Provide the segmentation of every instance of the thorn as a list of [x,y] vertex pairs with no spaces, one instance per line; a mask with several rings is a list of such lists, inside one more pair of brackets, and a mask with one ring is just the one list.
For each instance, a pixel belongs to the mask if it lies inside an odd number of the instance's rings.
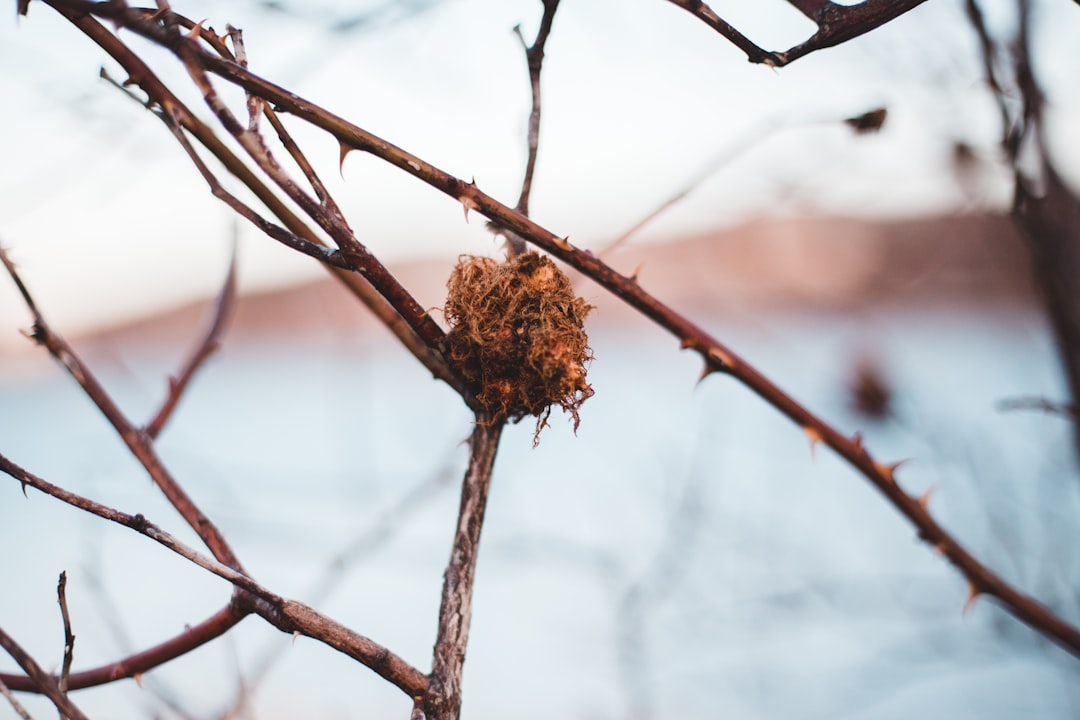
[[301,632],[299,631],[294,631],[292,634],[292,645],[295,646],[296,639],[301,636]]
[[459,200],[463,207],[465,220],[468,224],[470,210],[476,210],[479,208],[472,199],[466,196],[462,196]]
[[644,263],[640,263],[635,269],[628,277],[629,281],[635,284],[639,283],[638,282],[639,275]]
[[695,385],[700,385],[708,376],[716,372],[718,372],[716,368],[713,367],[711,363],[706,360],[702,371]]
[[356,149],[344,143],[339,141],[339,174],[344,181],[343,172],[343,165],[346,157],[349,152]]
[[554,244],[559,248],[565,251],[572,251],[573,248],[569,241],[569,237],[567,236],[562,238],[556,237],[554,240]]
[[25,479],[21,479],[22,493],[23,491],[24,497],[28,499],[28,495],[27,490],[28,483]]
[[888,465],[878,462],[874,463],[875,468],[885,479],[894,484],[896,483],[895,472],[900,466],[907,462],[907,460],[902,460]]
[[970,611],[981,592],[974,584],[969,581],[968,588],[968,594],[963,608],[962,615],[965,616]]
[[714,363],[718,365],[717,370],[723,370],[729,368],[733,368],[735,364],[733,358],[725,351],[719,348],[713,347],[708,350],[706,358],[708,362]]
[[680,348],[682,350],[694,347],[695,343],[691,340],[687,338],[683,338],[680,342]]
[[140,689],[144,688],[143,687],[142,680],[142,673],[136,673],[132,676],[135,681]]
[[810,445],[810,450],[812,459],[815,459],[815,449],[817,445],[823,442],[823,438],[820,432],[814,427],[808,425],[803,427],[803,431],[808,437]]
[[929,486],[924,492],[917,500],[917,501],[920,506],[924,511],[928,511],[928,504],[931,496],[935,487]]
[[202,25],[208,20],[205,18],[196,23],[187,34],[189,40],[197,40],[201,35],[202,29],[203,31]]

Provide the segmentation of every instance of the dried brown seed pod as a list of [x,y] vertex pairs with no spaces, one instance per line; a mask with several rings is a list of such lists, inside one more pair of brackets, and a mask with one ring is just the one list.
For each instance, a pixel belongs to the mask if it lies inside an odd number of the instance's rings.
[[500,263],[488,257],[461,256],[449,279],[445,315],[450,328],[446,340],[447,358],[456,367],[485,410],[499,420],[518,421],[527,416],[537,416],[535,443],[555,404],[573,416],[575,432],[580,423],[579,406],[594,393],[586,381],[587,365],[593,357],[582,322],[592,307],[574,293],[568,278],[550,259],[530,251]]

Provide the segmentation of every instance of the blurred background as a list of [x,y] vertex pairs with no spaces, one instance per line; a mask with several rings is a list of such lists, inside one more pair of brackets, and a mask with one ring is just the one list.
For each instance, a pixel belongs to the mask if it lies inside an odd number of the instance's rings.
[[[546,51],[540,155],[530,210],[540,224],[599,255],[726,343],[845,433],[860,431],[877,458],[907,461],[898,478],[912,494],[932,489],[931,510],[979,559],[1074,623],[1080,622],[1080,502],[1072,419],[1015,405],[1072,401],[1029,247],[1008,214],[1014,187],[998,103],[988,86],[977,37],[959,0],[931,0],[875,32],[775,71],[756,65],[690,15],[661,0],[575,0],[560,7]],[[1074,717],[1080,709],[1078,662],[982,600],[965,612],[966,585],[861,478],[735,382],[716,374],[695,387],[701,360],[586,279],[571,275],[595,310],[589,321],[596,395],[584,405],[578,434],[559,416],[531,450],[532,423],[514,426],[503,440],[483,542],[464,694],[468,717],[707,718]],[[159,121],[98,77],[100,68],[123,78],[108,58],[47,6],[32,3],[28,17],[0,22],[0,237],[54,328],[70,338],[133,420],[148,419],[209,318],[236,237],[241,297],[221,350],[198,377],[157,446],[174,474],[226,533],[253,576],[283,595],[308,602],[427,668],[471,420],[466,408],[314,263],[233,220]],[[386,0],[348,3],[188,2],[176,11],[244,29],[251,69],[514,205],[524,167],[530,89],[516,24],[531,41],[542,11],[539,1]],[[0,483],[0,531],[9,549],[0,562],[0,623],[45,664],[58,667],[63,646],[54,583],[65,569],[76,631],[76,669],[102,664],[170,637],[227,602],[225,584],[139,538],[8,483]],[[254,618],[220,641],[134,681],[74,695],[93,717],[404,717],[410,704],[369,671],[309,640],[291,641]],[[20,334],[30,319],[11,282],[0,282],[0,452],[48,480],[150,519],[195,544],[97,411],[62,371]],[[440,322],[446,278],[459,253],[501,254],[481,217],[376,159],[352,152],[339,172],[336,142],[285,118],[359,235]],[[1073,2],[1032,2],[1032,62],[1047,103],[1042,131],[1050,159],[1068,185],[1080,188],[1080,146],[1073,137],[1080,110],[1080,11]],[[814,26],[781,1],[710,5],[761,45],[778,50],[803,41]],[[204,107],[183,73],[161,51],[122,33],[194,108]],[[1015,3],[984,2],[989,31],[1006,43],[1017,26]],[[844,120],[886,107],[880,131],[860,133]],[[615,241],[682,190],[686,196],[612,248]]]

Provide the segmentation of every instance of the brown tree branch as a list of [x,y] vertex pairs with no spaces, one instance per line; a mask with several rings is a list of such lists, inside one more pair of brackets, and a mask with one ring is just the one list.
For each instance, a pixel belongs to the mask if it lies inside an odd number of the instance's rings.
[[[254,612],[284,632],[301,634],[324,643],[362,663],[415,699],[425,694],[428,686],[427,677],[388,649],[299,602],[286,599],[270,591],[242,572],[202,554],[186,545],[139,514],[131,515],[63,489],[27,471],[0,453],[0,471],[19,481],[24,488],[31,487],[74,507],[133,530],[147,537],[198,566],[229,582],[248,594],[235,595],[244,612]],[[8,676],[0,676],[10,686],[15,688],[20,678],[9,681]],[[27,671],[40,688],[44,686]],[[72,676],[71,683],[74,688],[76,676]]]
[[[1031,597],[1016,590],[972,556],[932,518],[924,499],[908,495],[895,481],[894,467],[875,460],[863,446],[859,436],[847,437],[809,411],[725,345],[641,288],[634,278],[620,274],[595,257],[482,192],[474,183],[467,183],[310,102],[226,60],[191,47],[189,59],[201,62],[208,70],[254,94],[330,133],[343,145],[374,154],[523,237],[583,273],[679,339],[682,347],[695,350],[706,360],[706,374],[721,371],[735,378],[795,423],[815,441],[824,443],[862,474],[917,528],[920,537],[952,563],[970,583],[973,594],[994,596],[1007,612],[1068,650],[1080,657],[1080,632]],[[173,41],[157,27],[113,5],[87,5],[76,0],[44,0],[52,6],[74,6],[97,12],[171,49]]]
[[751,63],[761,63],[775,67],[784,64],[776,54],[765,50],[758,46],[721,18],[703,0],[667,0],[673,4],[692,14],[744,52]]
[[[75,2],[72,7],[57,5],[52,6],[101,47],[121,65],[129,75],[128,84],[135,84],[142,88],[150,100],[145,104],[158,108],[157,115],[169,125],[171,117],[205,147],[281,221],[287,231],[261,218],[254,211],[239,213],[274,239],[320,260],[337,279],[347,286],[433,375],[455,389],[472,408],[476,402],[469,390],[447,364],[439,347],[431,347],[363,275],[348,266],[331,251],[313,230],[303,221],[182,102],[160,80],[143,61],[112,33],[91,16],[81,11]],[[216,183],[223,193],[214,195],[228,202],[228,193]],[[181,20],[186,26],[195,24]],[[148,15],[151,11],[138,11]]]
[[788,64],[812,52],[841,44],[877,28],[891,21],[927,0],[864,0],[859,4],[847,6],[820,0],[803,0],[798,3],[788,0],[818,25],[818,30],[808,40],[777,55],[780,66]]
[[8,634],[0,627],[0,645],[16,662],[27,674],[28,678],[32,680],[37,690],[48,697],[60,712],[62,720],[66,718],[70,720],[87,720],[87,716],[60,690],[55,679],[45,672],[31,656]]
[[144,432],[152,439],[156,439],[170,418],[194,375],[210,356],[219,349],[221,337],[235,306],[236,294],[236,254],[237,248],[234,242],[229,266],[225,281],[215,303],[212,319],[204,335],[189,358],[176,376],[170,376],[167,397],[154,417],[144,428]]
[[[1054,336],[1073,403],[1080,404],[1080,295],[1076,290],[1080,275],[1080,197],[1065,181],[1055,166],[1044,135],[1043,112],[1045,98],[1034,74],[1030,49],[1029,4],[1026,0],[1017,0],[1019,26],[1009,52],[991,37],[978,4],[973,0],[967,0],[968,16],[979,40],[987,81],[997,101],[1002,121],[1002,146],[1012,170],[1014,185],[1012,217],[1025,239],[1033,262],[1035,277]],[[1080,425],[1073,423],[1075,454],[1080,458]],[[1009,89],[1014,89],[1021,102],[1017,109],[1008,101]],[[1012,67],[1004,67],[1003,57],[1011,57]]]
[[238,570],[242,570],[238,559],[218,528],[197,506],[162,463],[149,437],[129,421],[104,388],[65,340],[51,329],[3,248],[0,245],[0,260],[15,283],[33,317],[32,340],[46,348],[74,379],[112,425],[130,451],[139,461],[172,505],[206,545],[218,560]]
[[787,0],[790,4],[812,20],[819,28],[808,40],[783,52],[769,52],[759,47],[722,19],[707,5],[700,0],[667,0],[673,4],[689,12],[730,41],[746,54],[751,63],[761,63],[774,67],[781,67],[817,50],[839,45],[889,22],[927,0],[867,0],[855,5],[841,5],[825,0]]
[[[221,636],[250,614],[249,610],[242,609],[234,601],[207,619],[195,625],[185,628],[184,632],[157,645],[106,665],[70,674],[68,681],[68,690],[76,690],[103,685],[123,679],[137,677],[142,674],[184,655]],[[36,691],[36,685],[27,677],[0,673],[0,680],[8,684],[12,689],[22,691]]]
[[462,675],[471,617],[471,605],[479,543],[495,459],[504,423],[478,414],[470,442],[470,459],[463,483],[458,520],[449,563],[445,572],[437,635],[430,678],[430,688],[423,702],[428,720],[455,720],[460,716]]

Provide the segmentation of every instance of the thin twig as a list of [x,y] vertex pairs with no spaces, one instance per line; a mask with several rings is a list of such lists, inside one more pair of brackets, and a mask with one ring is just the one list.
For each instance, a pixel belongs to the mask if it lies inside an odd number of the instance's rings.
[[842,5],[826,0],[787,0],[791,4],[814,22],[819,28],[809,39],[783,52],[769,52],[758,46],[721,18],[703,0],[667,0],[673,4],[689,12],[745,52],[750,63],[761,63],[774,67],[781,67],[815,51],[841,44],[891,21],[927,0],[866,0],[854,5]]
[[226,325],[233,312],[236,296],[236,273],[237,245],[234,237],[230,262],[225,281],[215,303],[213,315],[207,330],[178,374],[169,378],[167,395],[159,410],[143,430],[152,439],[156,439],[176,408],[180,399],[194,375],[210,356],[220,348],[220,341]]
[[[474,183],[467,183],[310,102],[245,70],[237,64],[190,48],[189,60],[198,60],[206,69],[273,103],[281,111],[287,111],[329,132],[345,147],[372,153],[518,234],[577,269],[680,339],[682,347],[697,351],[706,361],[706,374],[721,371],[737,379],[795,423],[815,441],[826,444],[861,473],[917,528],[920,537],[953,564],[969,581],[973,593],[994,596],[1009,613],[1080,657],[1080,632],[1031,597],[1019,592],[975,559],[933,519],[923,498],[910,496],[895,482],[895,466],[877,461],[863,446],[859,436],[847,437],[809,411],[719,341],[639,287],[634,279],[620,274],[593,256],[483,193]],[[142,35],[177,52],[174,41],[156,25],[113,5],[89,4],[72,0],[44,0],[53,7],[86,10],[114,20]],[[67,10],[71,17],[79,17],[79,10]],[[915,6],[914,0],[904,0],[900,5]]]
[[[128,84],[138,84],[146,93],[150,101],[139,103],[159,109],[154,113],[168,125],[173,118],[206,148],[282,222],[284,229],[265,220],[249,209],[233,208],[272,238],[317,259],[364,304],[435,377],[445,382],[461,395],[470,407],[476,407],[475,397],[446,362],[439,347],[432,347],[415,331],[412,326],[364,276],[345,264],[332,250],[326,249],[323,240],[303,221],[178,98],[168,89],[146,64],[112,33],[90,15],[60,6],[53,7],[69,20],[117,61],[129,74]],[[214,194],[228,203],[229,196],[215,179],[210,188],[221,188],[223,195]],[[181,20],[185,25],[191,21]]]
[[855,5],[843,5],[825,0],[803,0],[799,2],[788,0],[818,25],[818,30],[806,41],[776,55],[781,67],[815,51],[839,45],[866,33],[891,21],[921,4],[927,0],[865,0]]
[[1069,403],[1054,402],[1042,397],[1021,397],[1002,400],[997,404],[997,408],[1002,411],[1031,410],[1040,411],[1048,414],[1057,415],[1074,420],[1078,419],[1078,410],[1076,404]]
[[[445,473],[440,472],[437,476],[407,492],[372,525],[362,530],[331,558],[321,574],[302,595],[314,606],[322,605],[346,579],[352,567],[394,537],[395,532],[412,516],[425,508],[428,504],[447,483]],[[277,642],[256,654],[260,662],[250,669],[247,675],[244,691],[233,706],[233,713],[237,712],[245,701],[268,676],[275,664],[282,656],[282,651],[287,645]]]
[[242,570],[239,560],[218,528],[199,508],[172,476],[159,457],[150,438],[129,421],[98,380],[65,340],[51,329],[3,248],[0,245],[0,260],[14,281],[34,319],[32,339],[47,349],[81,387],[118,433],[129,449],[173,506],[211,551],[218,560],[238,570]]
[[884,107],[857,116],[840,119],[833,117],[817,117],[792,120],[777,117],[759,122],[741,135],[727,142],[705,162],[697,172],[676,192],[636,222],[597,253],[600,257],[609,254],[624,244],[644,227],[685,198],[725,166],[779,131],[789,128],[831,124],[842,121],[858,133],[880,130],[880,123],[875,127],[868,124],[877,118],[885,119]]
[[75,640],[75,636],[72,630],[66,595],[66,588],[67,580],[65,571],[60,573],[57,591],[65,637],[62,668],[57,688],[66,696],[73,657],[73,652]]
[[479,543],[495,458],[504,424],[478,414],[470,442],[470,459],[463,483],[458,520],[449,563],[445,572],[437,635],[433,659],[430,690],[425,699],[425,709],[428,720],[456,720],[460,715],[462,675],[471,617],[471,605]]
[[[286,599],[272,592],[245,574],[191,548],[140,514],[131,515],[66,490],[27,471],[0,453],[0,471],[19,481],[25,487],[29,486],[74,507],[133,530],[248,593],[248,608],[284,632],[301,634],[329,645],[365,665],[412,697],[426,694],[428,685],[427,677],[388,649],[301,603]],[[56,683],[46,676],[54,687]]]
[[0,695],[6,699],[18,716],[24,720],[34,720],[28,711],[20,704],[6,684],[0,679]]
[[[252,611],[240,608],[235,601],[206,620],[185,628],[184,632],[155,646],[106,665],[70,674],[68,685],[68,690],[76,690],[103,685],[122,679],[136,677],[152,669],[181,656],[223,635]],[[36,686],[28,677],[0,674],[0,679],[13,689],[21,691],[35,691]]]
[[701,0],[667,0],[673,4],[689,12],[725,38],[745,53],[749,61],[753,63],[762,63],[774,67],[783,64],[775,54],[765,50],[754,43],[732,26],[721,18],[705,3]]
[[55,679],[43,670],[37,662],[6,632],[0,627],[0,645],[16,662],[24,671],[36,687],[37,691],[47,696],[60,712],[62,717],[68,720],[87,720],[87,716],[60,690]]
[[[519,198],[516,209],[524,215],[529,215],[529,204],[539,145],[539,137],[541,118],[541,75],[546,43],[550,33],[555,13],[560,0],[543,0],[544,10],[536,37],[531,47],[526,41],[519,25],[512,28],[525,51],[530,80],[532,102],[527,139],[528,149],[526,167]],[[510,256],[523,254],[527,247],[525,240],[509,232],[506,237]]]

